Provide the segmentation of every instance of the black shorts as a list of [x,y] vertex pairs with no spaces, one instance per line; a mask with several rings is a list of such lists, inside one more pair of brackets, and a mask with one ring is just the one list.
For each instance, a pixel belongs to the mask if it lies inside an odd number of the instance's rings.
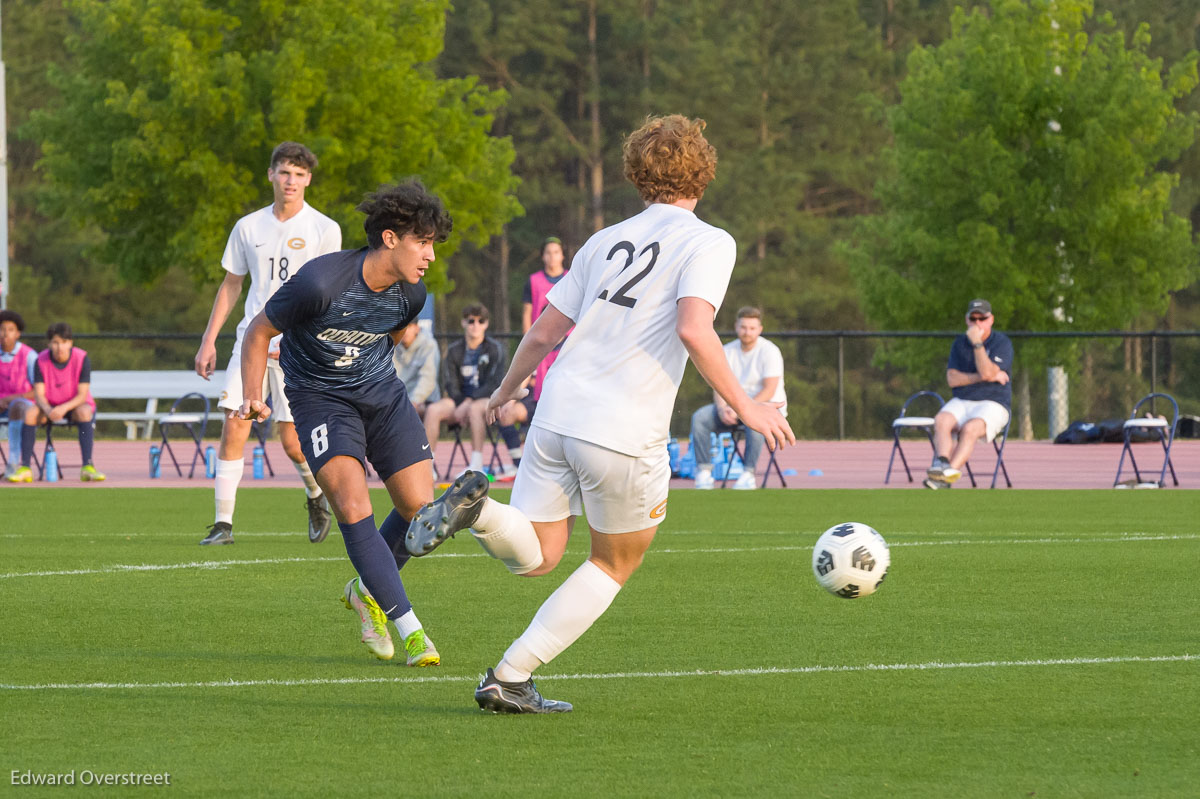
[[298,388],[288,388],[288,397],[301,447],[311,470],[315,475],[332,457],[340,455],[353,457],[361,463],[368,461],[383,480],[418,461],[433,459],[423,424],[400,381],[394,380],[349,389],[341,388],[320,393]]
[[533,393],[531,392],[523,398],[520,401],[526,410],[526,424],[532,421],[538,401],[533,398]]

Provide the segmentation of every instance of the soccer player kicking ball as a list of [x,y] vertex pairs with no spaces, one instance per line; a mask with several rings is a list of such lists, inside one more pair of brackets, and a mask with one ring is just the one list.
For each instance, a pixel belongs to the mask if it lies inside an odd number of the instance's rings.
[[[417,316],[427,299],[422,277],[434,258],[433,243],[446,240],[453,223],[439,199],[414,180],[376,191],[357,207],[364,213],[368,247],[321,256],[277,290],[247,328],[242,356],[243,403],[233,416],[242,420],[265,420],[272,412],[262,399],[261,387],[271,338],[283,332],[280,360],[302,451],[331,505],[357,576],[345,586],[344,603],[359,614],[364,644],[380,659],[391,659],[395,650],[386,624],[390,618],[403,638],[409,666],[438,666],[440,657],[413,610],[398,572],[409,558],[399,546],[413,514],[433,497],[432,456],[422,423],[392,365],[392,349],[402,330]],[[383,480],[395,507],[376,529],[365,473],[366,458]]]
[[518,575],[537,576],[550,572],[562,557],[575,518],[585,509],[592,533],[590,558],[564,581],[538,611],[530,625],[477,686],[474,697],[481,708],[495,712],[544,713],[571,711],[571,704],[542,698],[532,681],[532,672],[561,653],[601,616],[640,563],[666,513],[670,472],[667,449],[669,419],[688,356],[708,383],[772,449],[796,439],[776,403],[758,403],[748,398],[729,367],[713,324],[735,264],[735,242],[727,232],[700,221],[693,211],[715,173],[716,153],[701,134],[706,123],[675,115],[651,119],[624,142],[624,171],[648,206],[642,213],[593,235],[574,258],[571,270],[548,294],[549,304],[520,343],[507,374],[488,404],[490,414],[521,395],[521,383],[574,325],[544,386],[508,506],[475,492],[465,478],[416,515],[405,539],[410,554],[426,554],[459,529],[470,527],[484,549]]

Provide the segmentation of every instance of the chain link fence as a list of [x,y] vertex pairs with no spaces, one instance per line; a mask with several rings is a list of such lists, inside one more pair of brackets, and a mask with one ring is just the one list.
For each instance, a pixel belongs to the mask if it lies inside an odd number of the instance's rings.
[[[1098,421],[1127,417],[1137,399],[1159,390],[1174,395],[1183,414],[1200,416],[1200,331],[1040,333],[1003,331],[1015,342],[1012,437],[1028,439],[1050,439],[1073,420]],[[798,436],[807,439],[877,439],[889,437],[891,424],[907,397],[919,390],[933,390],[949,398],[945,369],[953,332],[775,331],[763,334],[783,350],[789,419]],[[89,351],[94,369],[192,369],[201,334],[76,333],[76,345]],[[673,435],[688,436],[692,411],[711,400],[711,391],[689,363],[670,424]],[[218,337],[218,369],[224,368],[235,342],[232,332]],[[140,410],[144,402],[106,401],[106,410]],[[521,335],[493,334],[508,346],[510,357]],[[35,348],[46,347],[40,336],[25,335],[24,341]],[[118,435],[121,425],[112,422],[113,428],[100,430],[104,435]],[[460,334],[438,334],[442,346]],[[733,333],[725,331],[722,340],[730,340]]]

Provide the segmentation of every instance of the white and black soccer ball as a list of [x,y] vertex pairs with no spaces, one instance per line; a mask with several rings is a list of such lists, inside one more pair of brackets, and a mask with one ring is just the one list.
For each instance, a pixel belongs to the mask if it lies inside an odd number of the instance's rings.
[[890,563],[890,552],[887,543],[877,531],[868,525],[856,522],[847,522],[835,526],[822,533],[814,548],[812,563],[814,574],[819,584],[828,591],[843,598],[852,599],[874,593],[886,577]]

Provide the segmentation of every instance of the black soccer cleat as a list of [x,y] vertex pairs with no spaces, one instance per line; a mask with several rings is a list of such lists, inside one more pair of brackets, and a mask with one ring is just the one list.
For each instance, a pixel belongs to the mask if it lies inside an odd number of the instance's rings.
[[573,708],[571,704],[563,701],[545,699],[538,691],[532,679],[519,683],[500,682],[495,676],[493,671],[490,667],[474,692],[476,702],[482,710],[494,713],[525,714],[539,714],[571,712]]
[[231,524],[224,522],[216,522],[209,527],[209,535],[204,538],[199,545],[216,545],[233,544],[234,541]]
[[327,497],[322,493],[319,497],[305,499],[308,516],[308,535],[311,543],[320,543],[325,539],[331,529],[332,517]]
[[471,527],[478,518],[487,496],[489,485],[486,475],[478,471],[467,471],[458,477],[440,498],[423,506],[411,520],[405,538],[405,547],[410,555],[419,557],[430,553],[458,531]]

